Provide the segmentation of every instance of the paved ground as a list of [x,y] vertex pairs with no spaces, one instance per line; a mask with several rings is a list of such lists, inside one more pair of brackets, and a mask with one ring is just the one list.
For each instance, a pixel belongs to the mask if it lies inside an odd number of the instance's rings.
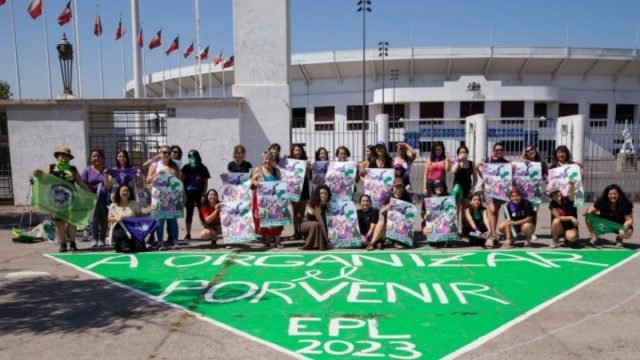
[[[182,312],[109,284],[46,258],[42,254],[55,252],[57,247],[48,243],[26,244],[12,243],[8,228],[19,221],[21,208],[2,207],[0,213],[0,359],[102,359],[111,358],[136,359],[284,359],[286,355],[195,318]],[[640,323],[637,318],[640,313],[640,259],[636,258],[548,307],[460,358],[467,359],[636,359],[640,357]],[[544,247],[549,241],[549,214],[544,205],[539,215],[539,246]],[[628,245],[632,249],[640,247],[639,236],[635,235]],[[206,243],[193,241],[189,249],[206,248]],[[298,243],[288,242],[285,251],[292,251]],[[449,251],[449,249],[431,249],[425,246],[425,251]],[[89,247],[88,243],[79,242],[80,249]],[[586,229],[581,227],[582,238],[586,237]],[[261,244],[250,246],[258,250]],[[636,225],[640,218],[636,211]]]

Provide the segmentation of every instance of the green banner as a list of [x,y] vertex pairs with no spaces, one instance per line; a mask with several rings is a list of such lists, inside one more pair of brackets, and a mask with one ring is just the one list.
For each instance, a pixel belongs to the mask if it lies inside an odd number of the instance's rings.
[[603,234],[612,233],[618,234],[619,231],[623,229],[623,225],[603,218],[595,214],[587,214],[586,219],[591,225],[593,229],[596,236],[599,236]]
[[532,311],[551,303],[575,287],[638,255],[632,251],[583,250],[579,251],[412,251],[408,252],[256,253],[189,252],[122,254],[55,254],[54,258],[74,266],[81,270],[142,292],[154,300],[167,302],[196,314],[217,325],[222,325],[243,336],[299,358],[332,359],[367,357],[406,359],[435,359],[447,356],[454,357],[479,345],[530,315]]
[[31,206],[35,207],[56,218],[81,228],[85,227],[91,222],[96,205],[97,199],[95,195],[75,185],[50,174],[43,173],[34,177],[33,194],[31,202]]

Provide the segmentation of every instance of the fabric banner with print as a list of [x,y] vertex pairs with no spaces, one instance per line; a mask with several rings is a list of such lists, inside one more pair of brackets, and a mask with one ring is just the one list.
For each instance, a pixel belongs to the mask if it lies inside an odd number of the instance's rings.
[[424,199],[424,204],[426,215],[425,225],[428,231],[427,238],[427,242],[435,242],[456,241],[458,237],[456,202],[454,196],[446,196],[442,197],[432,197]]
[[512,165],[509,163],[494,163],[496,164],[484,163],[481,169],[482,174],[485,198],[491,198],[505,201],[509,200],[509,193],[512,187]]
[[547,189],[560,189],[564,197],[568,195],[570,188],[569,181],[573,179],[575,188],[574,201],[574,207],[584,207],[585,197],[580,166],[576,164],[570,164],[551,169],[549,168]]
[[540,205],[542,201],[543,190],[542,189],[544,180],[542,174],[542,164],[539,162],[513,162],[513,167],[514,171],[513,176],[513,185],[522,191],[523,198],[528,200],[535,205]]
[[120,222],[124,227],[128,234],[133,239],[140,241],[144,241],[156,228],[157,224],[155,219],[147,217],[132,217],[128,218],[122,218]]
[[259,222],[261,227],[266,228],[291,225],[291,214],[288,207],[289,203],[289,198],[287,194],[288,190],[288,184],[284,181],[271,181],[260,183],[258,187],[258,209],[260,216]]
[[151,194],[152,202],[155,206],[155,210],[151,213],[154,219],[163,219],[182,218],[184,215],[183,197],[184,199],[184,189],[181,181],[167,172],[163,172],[156,177],[153,182]]
[[387,212],[386,229],[386,238],[407,246],[413,246],[413,225],[418,217],[419,212],[415,205],[411,203],[397,199],[391,198],[389,205],[391,206]]
[[321,185],[325,184],[325,179],[328,168],[330,161],[317,161],[313,163],[312,172],[312,191]]
[[35,207],[58,219],[81,228],[85,227],[91,222],[97,201],[96,195],[73,184],[50,174],[43,173],[34,177],[33,194],[31,201],[31,206]]
[[292,202],[299,202],[303,188],[303,184],[305,177],[307,165],[307,161],[287,158],[282,158],[280,161],[279,166],[281,174],[281,180],[286,182],[288,187],[287,195]]
[[228,202],[224,202],[220,208],[221,223],[222,235],[224,244],[230,244],[245,243],[253,241],[257,239],[252,212],[252,203],[249,201],[238,201],[234,202],[230,201]]
[[224,173],[220,175],[222,182],[220,193],[221,201],[225,202],[230,201],[230,202],[245,201],[252,202],[251,181],[250,182],[251,175],[248,173]]
[[591,225],[596,236],[600,236],[603,234],[613,233],[618,234],[621,229],[622,231],[624,227],[623,225],[601,217],[596,214],[587,214],[586,219]]
[[329,203],[326,215],[329,242],[331,248],[358,248],[362,247],[359,230],[357,212],[355,205],[352,201],[339,201]]
[[379,209],[384,203],[392,186],[394,178],[394,169],[367,169],[365,174],[364,187],[364,192],[372,198],[372,206]]
[[325,184],[329,186],[332,194],[332,201],[348,201],[352,200],[353,196],[357,172],[357,164],[354,162],[330,162],[325,179]]
[[110,168],[106,170],[108,174],[112,177],[113,181],[113,188],[116,189],[123,184],[127,184],[133,187],[138,170],[137,168]]

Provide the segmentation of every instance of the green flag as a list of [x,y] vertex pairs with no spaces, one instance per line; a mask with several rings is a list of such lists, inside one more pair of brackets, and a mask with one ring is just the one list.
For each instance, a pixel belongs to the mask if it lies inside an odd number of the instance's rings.
[[617,233],[623,229],[623,225],[603,218],[595,214],[587,214],[586,219],[591,225],[597,237],[598,236],[608,233]]
[[56,218],[82,228],[87,226],[91,220],[96,206],[97,199],[95,195],[53,175],[43,173],[35,177],[35,181],[33,187],[33,194],[31,205],[39,209]]

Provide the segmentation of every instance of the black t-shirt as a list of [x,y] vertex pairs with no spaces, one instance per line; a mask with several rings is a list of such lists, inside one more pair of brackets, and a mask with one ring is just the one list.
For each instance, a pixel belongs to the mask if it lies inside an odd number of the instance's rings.
[[366,235],[370,229],[370,225],[378,222],[379,216],[379,212],[376,208],[371,208],[366,212],[361,209],[357,210],[358,222],[360,232],[362,235]]
[[506,208],[509,213],[510,217],[512,221],[519,221],[531,216],[535,216],[535,212],[531,203],[527,199],[522,199],[520,205],[514,208],[511,202],[506,203]]
[[560,216],[574,216],[577,220],[577,209],[574,205],[574,202],[569,199],[569,197],[563,196],[560,205],[553,201],[550,202],[549,207],[550,212],[555,209],[559,217]]
[[252,167],[252,165],[250,162],[244,161],[242,163],[238,163],[235,161],[231,161],[230,163],[229,161],[227,168],[228,172],[233,173],[249,173]]
[[206,166],[202,165],[198,166],[194,168],[187,164],[182,167],[181,171],[184,181],[184,187],[186,191],[194,192],[203,191],[205,185],[205,181],[210,178],[210,174]]
[[510,161],[504,158],[504,157],[502,158],[497,159],[495,158],[488,158],[486,161],[486,163],[510,163]]
[[603,206],[597,202],[593,204],[593,205],[596,210],[598,210],[601,217],[619,224],[624,224],[625,220],[625,215],[629,215],[632,214],[632,207],[628,206],[622,206],[621,204],[617,204],[616,209],[612,210],[608,205]]

